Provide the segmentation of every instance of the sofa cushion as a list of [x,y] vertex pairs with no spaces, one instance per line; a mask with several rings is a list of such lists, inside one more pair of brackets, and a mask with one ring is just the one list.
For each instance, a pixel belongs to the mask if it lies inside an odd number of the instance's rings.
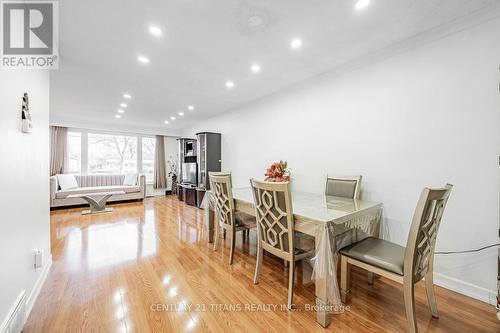
[[58,174],[56,175],[58,182],[59,186],[62,190],[66,190],[78,188],[78,184],[74,175],[70,174]]
[[126,193],[131,193],[140,192],[141,190],[139,186],[123,186],[120,185],[116,186],[110,186],[88,187],[83,187],[74,189],[64,190],[66,191],[61,190],[55,193],[55,199],[63,199],[70,195],[88,194],[93,193],[113,192],[116,191],[123,191]]

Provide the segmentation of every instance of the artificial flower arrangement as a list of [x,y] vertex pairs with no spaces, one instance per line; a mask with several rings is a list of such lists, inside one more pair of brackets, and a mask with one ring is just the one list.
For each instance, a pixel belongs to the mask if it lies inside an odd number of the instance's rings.
[[266,181],[277,182],[288,182],[290,179],[290,171],[288,170],[288,166],[286,161],[282,161],[280,160],[279,162],[275,162],[267,169],[265,174],[266,178],[265,179]]

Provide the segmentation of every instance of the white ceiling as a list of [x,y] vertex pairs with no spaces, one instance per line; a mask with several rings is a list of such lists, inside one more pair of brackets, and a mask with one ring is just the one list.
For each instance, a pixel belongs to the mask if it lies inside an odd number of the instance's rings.
[[[128,127],[167,131],[187,127],[189,123],[224,112],[282,89],[293,84],[327,71],[428,30],[496,4],[498,0],[373,0],[368,7],[360,11],[354,10],[355,0],[257,0],[253,1],[221,0],[214,1],[184,0],[127,1],[119,0],[66,0],[60,2],[60,69],[53,72],[51,78],[51,119],[74,124],[98,123],[115,127]],[[133,96],[121,120],[113,118],[126,91]],[[147,30],[151,23],[163,28],[163,37],[155,38]],[[295,36],[302,38],[303,46],[300,50],[291,50],[289,43]],[[257,28],[249,26],[249,18],[255,15],[260,16],[264,24]],[[163,122],[183,109],[185,116],[166,126]],[[259,74],[253,74],[248,67],[257,61],[263,69]],[[149,65],[138,64],[137,57],[140,53],[150,58]],[[230,78],[237,85],[231,90],[226,89],[224,84]],[[191,103],[197,109],[191,112],[186,109]]]

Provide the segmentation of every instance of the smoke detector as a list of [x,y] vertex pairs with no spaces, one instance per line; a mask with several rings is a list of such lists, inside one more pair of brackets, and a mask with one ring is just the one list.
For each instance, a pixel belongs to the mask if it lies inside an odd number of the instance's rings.
[[265,19],[261,16],[257,14],[252,14],[254,15],[249,16],[247,20],[248,26],[253,28],[257,28],[261,26],[265,23]]

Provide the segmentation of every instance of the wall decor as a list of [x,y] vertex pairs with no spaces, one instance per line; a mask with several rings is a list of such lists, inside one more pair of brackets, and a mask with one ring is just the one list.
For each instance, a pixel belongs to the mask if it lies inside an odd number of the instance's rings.
[[22,100],[22,132],[25,133],[31,133],[32,131],[32,120],[31,115],[29,109],[29,100],[28,93],[24,93]]

